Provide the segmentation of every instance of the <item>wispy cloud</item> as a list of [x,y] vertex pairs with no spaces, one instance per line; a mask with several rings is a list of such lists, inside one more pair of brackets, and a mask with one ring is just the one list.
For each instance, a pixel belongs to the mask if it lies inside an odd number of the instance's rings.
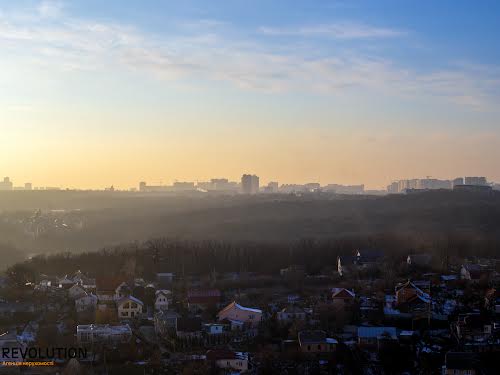
[[38,5],[37,10],[40,16],[44,18],[55,18],[61,16],[63,12],[64,5],[61,1],[53,0],[44,0]]
[[[162,79],[180,79],[184,77],[197,79],[228,82],[240,88],[273,92],[296,91],[309,91],[330,94],[340,94],[354,90],[371,90],[392,95],[421,96],[430,96],[444,99],[457,105],[482,110],[494,102],[499,87],[500,71],[487,67],[458,65],[447,68],[419,72],[395,62],[370,50],[366,51],[353,48],[317,54],[318,45],[301,44],[301,48],[286,43],[279,49],[256,38],[236,36],[227,29],[231,25],[215,20],[186,21],[185,33],[155,35],[141,30],[135,27],[118,23],[105,23],[82,19],[65,14],[63,6],[53,2],[43,2],[31,16],[30,21],[11,15],[0,15],[0,56],[17,56],[20,60],[27,59],[34,64],[43,64],[49,69],[78,70],[104,70],[131,69],[147,72]],[[352,23],[312,26],[295,29],[260,28],[261,33],[277,35],[325,35],[344,39],[393,37],[405,35],[402,31]],[[50,22],[43,21],[50,15]]]
[[385,38],[402,36],[406,34],[406,32],[399,30],[387,28],[375,27],[366,24],[343,22],[345,23],[315,25],[292,28],[280,28],[264,26],[260,27],[259,31],[263,34],[274,36],[292,36],[313,37],[322,36],[339,39],[362,39]]

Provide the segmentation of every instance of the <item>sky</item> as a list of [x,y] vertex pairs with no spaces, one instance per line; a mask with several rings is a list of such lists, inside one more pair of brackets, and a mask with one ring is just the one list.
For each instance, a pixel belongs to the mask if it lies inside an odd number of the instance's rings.
[[500,181],[500,1],[423,0],[335,1],[293,0],[215,1],[95,1],[0,1],[0,176],[10,176],[17,186],[31,181],[35,186],[98,188],[113,185],[120,188],[136,187],[139,181],[168,184],[174,181],[204,181],[218,176],[238,180],[243,173],[259,174],[261,182],[365,184],[367,188],[379,189],[400,178],[451,178],[468,175],[486,175],[490,181]]

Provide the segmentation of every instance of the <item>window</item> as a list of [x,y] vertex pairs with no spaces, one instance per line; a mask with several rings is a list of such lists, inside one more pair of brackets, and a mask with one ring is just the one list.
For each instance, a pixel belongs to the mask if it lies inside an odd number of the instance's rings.
[[124,311],[122,311],[121,314],[121,316],[128,316],[128,312]]
[[133,308],[137,308],[138,304],[137,306],[137,302],[136,304],[135,302],[131,304],[132,309]]

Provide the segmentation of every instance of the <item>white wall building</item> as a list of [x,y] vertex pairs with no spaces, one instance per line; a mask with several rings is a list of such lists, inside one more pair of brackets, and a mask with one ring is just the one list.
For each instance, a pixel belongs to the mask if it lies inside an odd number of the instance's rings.
[[77,340],[80,345],[99,343],[125,343],[129,342],[132,336],[132,331],[128,324],[118,325],[99,324],[99,325],[92,324],[88,325],[77,325]]
[[96,296],[92,294],[88,294],[86,295],[81,297],[75,300],[75,308],[77,313],[80,312],[89,311],[94,310],[97,305],[98,300],[97,296]]
[[168,299],[171,292],[167,290],[158,290],[157,292],[156,290],[155,301],[155,310],[168,310],[169,303]]
[[134,318],[141,314],[142,314],[144,305],[142,301],[132,296],[128,296],[121,299],[117,301],[118,315],[119,319],[127,319]]

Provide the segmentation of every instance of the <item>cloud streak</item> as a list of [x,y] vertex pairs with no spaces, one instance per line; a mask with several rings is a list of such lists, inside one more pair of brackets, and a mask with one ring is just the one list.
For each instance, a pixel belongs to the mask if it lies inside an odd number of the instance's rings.
[[[185,34],[167,35],[156,35],[142,31],[132,26],[118,23],[105,23],[76,18],[64,13],[61,3],[43,3],[28,17],[0,16],[0,56],[5,55],[54,69],[87,71],[127,69],[146,72],[165,80],[191,79],[228,82],[240,88],[270,92],[304,91],[338,95],[355,90],[370,90],[391,95],[406,96],[430,96],[444,99],[459,106],[465,106],[477,110],[486,110],[494,100],[499,88],[500,72],[495,68],[472,66],[453,66],[447,69],[417,72],[376,54],[371,50],[367,52],[354,48],[317,55],[317,45],[302,44],[298,49],[292,41],[278,49],[257,39],[236,37],[227,32],[227,24],[214,20],[185,23],[189,32]],[[353,23],[336,24],[301,27],[296,29],[260,28],[258,34],[281,36],[325,36],[342,39],[391,38],[406,35],[401,31]]]
[[260,27],[259,30],[262,34],[273,36],[289,36],[314,37],[323,36],[338,39],[362,39],[391,38],[406,35],[406,32],[394,29],[374,27],[366,24],[353,23],[343,22],[345,23],[331,24],[326,24],[300,27],[296,28],[280,28],[264,26]]

